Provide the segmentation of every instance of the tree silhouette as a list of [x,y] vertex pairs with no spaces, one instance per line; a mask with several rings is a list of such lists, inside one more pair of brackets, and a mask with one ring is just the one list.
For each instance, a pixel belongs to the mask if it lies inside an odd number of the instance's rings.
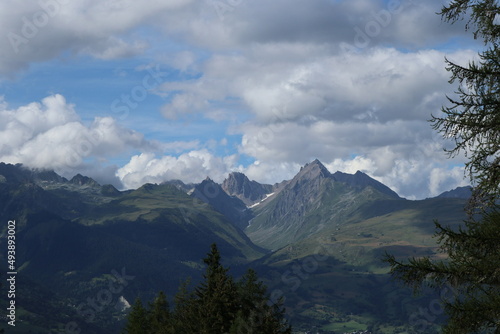
[[214,243],[203,262],[207,265],[204,276],[204,280],[197,285],[191,293],[188,289],[189,279],[182,284],[174,298],[175,306],[173,312],[170,311],[166,297],[163,292],[159,293],[148,309],[143,309],[141,300],[137,299],[127,318],[127,323],[124,330],[125,334],[190,334],[194,333],[213,334],[229,333],[234,334],[291,334],[291,328],[286,321],[281,301],[275,304],[270,303],[264,284],[259,280],[255,271],[251,269],[237,282],[228,273],[229,269],[221,265],[221,257],[216,245]]

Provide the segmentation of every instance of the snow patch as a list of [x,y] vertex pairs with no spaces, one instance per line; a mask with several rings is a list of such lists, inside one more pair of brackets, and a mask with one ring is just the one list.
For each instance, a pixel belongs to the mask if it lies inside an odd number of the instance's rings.
[[260,201],[252,205],[247,207],[247,208],[251,208],[255,207],[260,204],[266,200],[271,196],[275,194],[275,192],[271,192],[273,193],[266,194],[266,197]]

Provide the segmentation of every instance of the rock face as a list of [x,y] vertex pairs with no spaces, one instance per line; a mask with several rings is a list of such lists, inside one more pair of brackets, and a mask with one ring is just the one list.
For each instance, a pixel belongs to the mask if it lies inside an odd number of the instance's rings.
[[69,182],[76,185],[81,186],[96,187],[100,187],[100,186],[96,181],[89,177],[81,175],[82,174],[78,174],[74,176]]
[[366,174],[358,171],[354,174],[349,174],[338,171],[332,175],[336,181],[341,182],[348,184],[353,187],[360,189],[366,188],[366,187],[370,186],[382,193],[394,198],[400,198],[398,194],[380,182],[372,178]]
[[277,249],[293,242],[302,240],[326,228],[349,221],[359,206],[378,200],[388,199],[401,200],[397,194],[381,183],[360,172],[353,175],[338,172],[332,175],[319,160],[315,160],[300,169],[299,173],[291,180],[285,183],[274,195],[264,202],[253,209],[255,216],[246,230],[247,235],[258,245],[270,249]]
[[66,179],[58,175],[52,171],[39,170],[27,168],[20,164],[13,165],[0,162],[0,173],[3,177],[4,183],[13,184],[25,183],[48,182],[66,182]]
[[260,201],[265,198],[267,194],[273,192],[273,186],[259,183],[255,181],[251,181],[243,174],[238,172],[234,172],[229,174],[228,178],[224,180],[222,184],[222,188],[228,195],[237,197],[244,203],[248,206],[250,206]]
[[236,226],[242,230],[247,227],[249,221],[252,217],[252,214],[243,201],[236,197],[228,195],[221,186],[209,178],[207,178],[202,182],[195,186],[194,190],[191,195],[191,196],[211,205],[215,210],[223,215]]
[[186,184],[180,180],[175,179],[177,180],[172,180],[161,183],[164,184],[169,184],[174,186],[178,189],[186,193],[190,194],[193,190],[195,186],[193,183]]
[[318,201],[322,194],[322,188],[325,183],[329,183],[333,181],[330,173],[320,161],[316,160],[311,163],[305,165],[294,178],[285,185],[280,193],[280,199],[279,204],[276,208],[279,215],[291,215],[299,217],[304,215],[305,212],[310,210],[315,206],[321,205]]

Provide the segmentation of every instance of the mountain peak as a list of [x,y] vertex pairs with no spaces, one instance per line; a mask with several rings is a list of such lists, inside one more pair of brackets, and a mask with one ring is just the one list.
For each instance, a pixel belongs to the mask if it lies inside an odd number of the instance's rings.
[[273,186],[265,184],[261,184],[255,181],[250,181],[246,175],[242,173],[238,172],[233,172],[222,182],[222,188],[228,195],[237,197],[241,200],[248,206],[250,206],[256,203],[265,198],[265,196],[273,191]]
[[331,174],[323,164],[317,159],[316,158],[313,162],[309,163],[302,167],[301,166],[300,172],[296,175],[300,177],[305,177],[309,179],[312,179],[318,177],[327,178],[331,176]]
[[224,181],[228,180],[240,183],[248,182],[250,181],[245,174],[244,174],[240,172],[231,172],[228,176],[228,178]]
[[76,174],[69,182],[80,186],[92,186],[90,187],[100,186],[96,181],[89,177],[81,175],[82,174]]
[[226,193],[220,185],[209,178],[207,178],[199,184],[195,186],[193,191],[190,196],[194,197],[204,202],[209,204],[217,211],[227,218],[236,226],[241,229],[243,229],[248,225],[248,221],[252,218],[250,211],[248,211],[246,206],[243,201],[236,197],[231,196]]

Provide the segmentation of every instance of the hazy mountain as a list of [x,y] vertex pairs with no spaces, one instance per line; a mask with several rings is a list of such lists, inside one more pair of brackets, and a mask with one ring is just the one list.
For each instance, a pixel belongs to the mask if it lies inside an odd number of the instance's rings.
[[98,183],[94,180],[91,178],[84,176],[80,174],[78,174],[74,176],[69,182],[76,185],[81,186],[96,187],[100,187],[99,183]]

